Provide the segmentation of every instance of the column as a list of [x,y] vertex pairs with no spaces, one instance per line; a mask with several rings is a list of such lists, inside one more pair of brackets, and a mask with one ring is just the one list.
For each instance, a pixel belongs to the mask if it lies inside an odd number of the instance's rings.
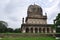
[[57,30],[53,29],[53,33],[56,33],[56,31]]
[[26,33],[26,28],[22,30],[22,33]]
[[33,27],[33,33],[35,33],[35,27]]
[[41,27],[41,33],[43,33],[43,27]]
[[39,26],[38,28],[38,34],[39,32]]
[[31,28],[29,26],[29,33],[31,33]]
[[47,27],[45,27],[45,33],[47,33]]
[[49,33],[51,33],[51,27],[49,27]]
[[23,30],[23,33],[25,33],[25,30]]

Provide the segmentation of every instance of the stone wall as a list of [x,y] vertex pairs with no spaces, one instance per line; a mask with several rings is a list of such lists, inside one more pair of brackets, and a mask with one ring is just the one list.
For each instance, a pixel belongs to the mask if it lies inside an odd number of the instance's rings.
[[53,38],[53,34],[42,34],[34,33],[36,34],[32,33],[23,33],[25,34],[21,33],[7,33],[9,34],[5,33],[6,34],[2,33],[4,34],[0,33],[0,37],[2,38],[7,37],[45,37],[43,36],[47,37],[52,36]]
[[25,23],[30,24],[47,24],[47,20],[41,19],[27,19],[29,20]]

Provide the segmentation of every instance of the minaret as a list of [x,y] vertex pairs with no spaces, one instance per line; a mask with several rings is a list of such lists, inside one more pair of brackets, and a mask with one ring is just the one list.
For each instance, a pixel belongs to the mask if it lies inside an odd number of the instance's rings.
[[22,18],[22,24],[24,24],[24,18]]

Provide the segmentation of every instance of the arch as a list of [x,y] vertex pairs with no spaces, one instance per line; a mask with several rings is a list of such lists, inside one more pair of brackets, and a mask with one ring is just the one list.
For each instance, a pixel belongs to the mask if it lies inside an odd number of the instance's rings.
[[47,33],[49,33],[49,28],[47,28]]
[[38,28],[35,28],[35,33],[38,33]]
[[29,31],[29,28],[26,28],[26,33],[30,32]]
[[45,28],[43,28],[43,33],[45,33]]
[[31,28],[31,33],[33,33],[33,28]]

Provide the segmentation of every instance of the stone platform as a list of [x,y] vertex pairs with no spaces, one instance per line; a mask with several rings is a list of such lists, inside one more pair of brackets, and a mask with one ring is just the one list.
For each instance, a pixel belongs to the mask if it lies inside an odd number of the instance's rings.
[[49,34],[39,33],[0,33],[0,37],[3,37],[1,38],[6,37],[51,37],[49,36],[54,37],[55,37],[55,34],[51,33],[52,34],[47,33]]

